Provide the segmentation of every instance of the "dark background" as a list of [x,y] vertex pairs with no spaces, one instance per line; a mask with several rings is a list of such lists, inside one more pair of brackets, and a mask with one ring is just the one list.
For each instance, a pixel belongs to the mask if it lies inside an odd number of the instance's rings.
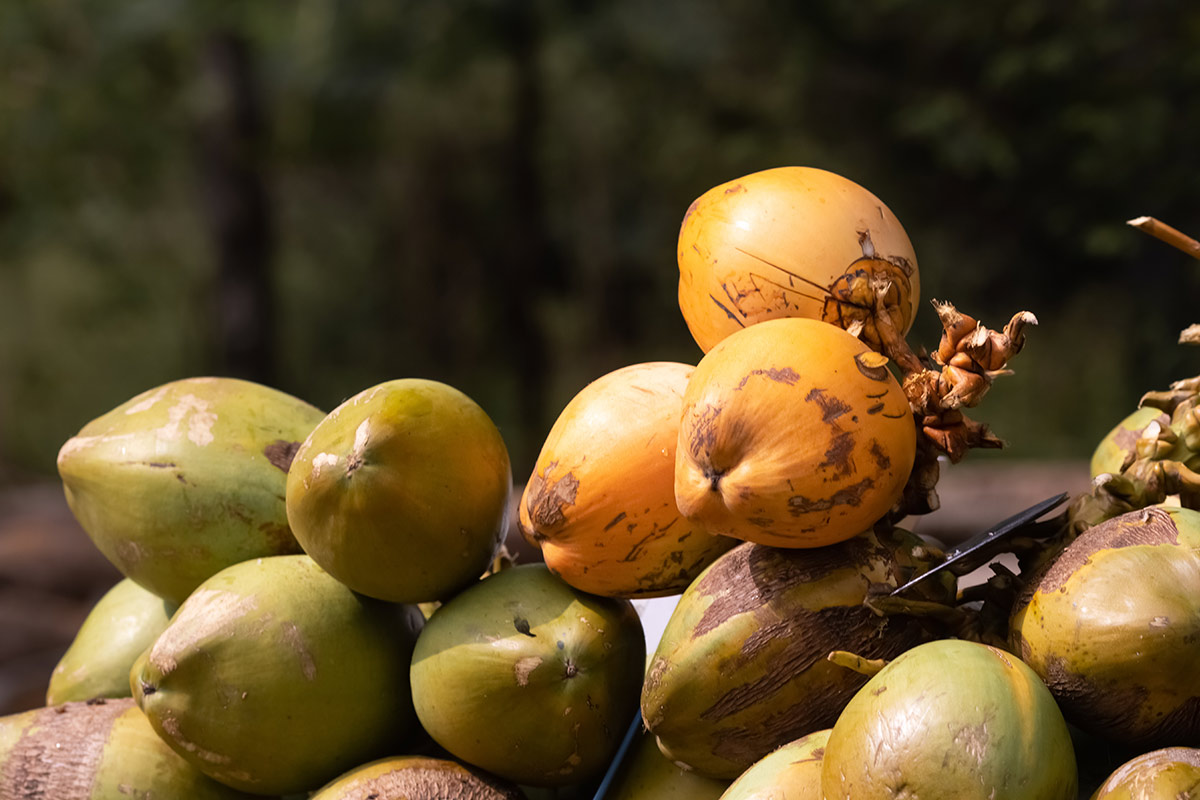
[[932,348],[940,331],[928,299],[947,299],[998,328],[1016,309],[1032,310],[1042,323],[979,412],[1010,444],[1007,457],[1081,458],[1145,391],[1200,371],[1200,353],[1174,344],[1178,330],[1199,319],[1200,264],[1123,224],[1146,213],[1200,237],[1200,5],[1182,2],[994,0],[957,4],[907,0],[511,2],[501,0],[213,3],[172,0],[16,0],[0,4],[0,480],[52,477],[57,448],[87,421],[146,388],[199,373],[241,375],[274,385],[327,409],[363,388],[396,377],[429,377],[453,383],[483,404],[507,437],[519,481],[527,475],[543,437],[564,403],[591,378],[634,361],[699,359],[676,305],[675,238],[688,203],[709,187],[762,168],[804,164],[838,171],[878,194],[905,224],[920,261],[924,298],[911,341]]
[[1041,323],[978,412],[1010,446],[970,458],[1023,464],[1077,463],[1147,390],[1200,372],[1200,352],[1175,344],[1179,329],[1200,320],[1200,263],[1124,224],[1145,213],[1200,238],[1200,3],[1125,0],[926,2],[907,0],[508,2],[500,0],[202,3],[179,0],[7,0],[0,4],[0,533],[0,656],[32,676],[16,705],[31,704],[86,608],[116,578],[72,524],[54,480],[56,450],[83,424],[145,389],[188,375],[237,375],[277,386],[326,409],[376,383],[401,376],[443,379],[473,396],[500,425],[522,482],[558,410],[587,382],[626,363],[700,358],[676,306],[675,236],[688,204],[711,186],[769,166],[808,165],[840,172],[878,194],[905,225],[919,258],[924,296],[911,343],[935,347],[940,328],[927,300],[948,300],[997,328],[1019,309],[1034,311]]

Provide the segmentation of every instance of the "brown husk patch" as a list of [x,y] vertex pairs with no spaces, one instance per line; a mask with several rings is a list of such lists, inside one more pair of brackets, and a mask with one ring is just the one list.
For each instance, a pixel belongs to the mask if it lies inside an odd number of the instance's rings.
[[74,702],[41,709],[7,756],[0,785],[0,798],[28,800],[60,800],[89,797],[114,721],[135,704],[131,697],[94,703]]

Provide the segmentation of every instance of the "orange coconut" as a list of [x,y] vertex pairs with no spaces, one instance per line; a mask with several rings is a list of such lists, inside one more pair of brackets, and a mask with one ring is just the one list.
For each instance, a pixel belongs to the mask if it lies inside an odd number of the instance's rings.
[[524,536],[540,547],[546,564],[574,588],[600,595],[620,597],[654,597],[682,592],[696,575],[737,541],[708,534],[680,515],[674,497],[675,454],[683,395],[694,367],[683,363],[655,362],[625,366],[590,383],[567,404],[549,433],[519,504],[519,521]]
[[884,305],[891,324],[902,336],[911,326],[919,298],[919,276],[914,250],[901,224],[882,201],[854,181],[821,169],[792,166],[763,170],[714,187],[694,201],[685,215],[678,240],[679,305],[695,341],[706,351],[732,332],[769,318],[790,317],[821,319],[849,329],[875,345],[874,315],[880,312],[868,304],[871,280],[881,278],[889,282]]
[[899,383],[888,368],[888,360],[839,327],[804,318],[785,318],[759,323],[726,337],[700,361],[685,391],[675,470],[675,496],[681,513],[710,532],[779,547],[815,547],[842,541],[868,529],[892,508],[900,496],[914,462],[916,434],[913,416]]

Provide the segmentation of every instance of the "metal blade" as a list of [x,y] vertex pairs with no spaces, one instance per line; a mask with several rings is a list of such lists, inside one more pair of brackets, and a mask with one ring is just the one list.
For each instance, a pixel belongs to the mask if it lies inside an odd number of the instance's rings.
[[938,573],[948,570],[957,575],[962,575],[989,561],[992,557],[1005,551],[1003,545],[1012,537],[1021,533],[1031,534],[1036,529],[1038,517],[1055,508],[1067,500],[1069,493],[1063,492],[1033,505],[993,525],[947,552],[944,561],[889,593],[893,596],[903,593]]

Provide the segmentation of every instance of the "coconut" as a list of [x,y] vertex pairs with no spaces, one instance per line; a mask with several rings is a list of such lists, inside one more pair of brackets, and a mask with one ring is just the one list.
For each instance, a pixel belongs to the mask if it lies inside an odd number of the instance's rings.
[[190,800],[249,800],[252,796],[211,780],[182,758],[159,737],[130,697],[105,701],[63,703],[0,718],[0,799],[49,798],[56,800],[129,800],[133,798],[186,798]]
[[726,793],[721,796],[721,800],[814,800],[823,800],[821,789],[822,766],[825,748],[832,730],[826,729],[808,735],[782,746],[754,764],[735,780]]
[[808,550],[784,549],[746,543],[719,557],[683,594],[651,659],[640,704],[645,721],[667,757],[709,777],[732,779],[773,750],[800,737],[832,726],[842,708],[867,678],[826,660],[832,650],[849,650],[868,658],[891,658],[921,641],[925,633],[916,619],[906,616],[883,617],[865,604],[873,586],[896,587],[907,578],[903,563],[915,539],[897,530],[893,536],[862,535],[836,545]]
[[126,576],[171,602],[179,603],[202,581],[227,565],[258,557],[301,552],[288,527],[284,500],[288,467],[299,444],[325,414],[291,395],[250,382],[225,378],[195,378],[170,383],[142,393],[87,424],[59,450],[58,467],[70,508],[99,550]]
[[356,768],[339,777],[318,791],[309,800],[360,800],[364,798],[379,798],[389,800],[445,800],[450,797],[459,800],[525,800],[520,789],[482,771],[448,759],[410,755],[384,758]]
[[605,800],[718,800],[729,786],[729,781],[708,778],[672,762],[662,754],[653,735],[639,725],[624,759],[605,795]]
[[1137,442],[1152,422],[1157,422],[1162,429],[1170,425],[1171,419],[1167,414],[1155,407],[1143,406],[1131,413],[1111,430],[1098,444],[1090,460],[1090,473],[1093,478],[1106,473],[1120,474],[1136,457]]
[[635,713],[645,660],[645,639],[639,618],[629,600],[593,596],[572,588],[539,563],[514,566],[484,578],[435,611],[418,638],[412,661],[411,680],[416,713],[428,734],[455,757],[519,784],[535,786],[563,786],[593,780],[609,765]]
[[821,784],[824,800],[893,800],[899,796],[929,800],[1076,800],[1078,776],[1070,732],[1050,692],[1029,667],[1009,653],[975,642],[948,639],[924,643],[897,657],[867,682],[846,707],[832,728],[823,759]]
[[1138,756],[1119,766],[1097,790],[1090,800],[1189,800],[1195,797],[1200,786],[1200,749],[1181,747],[1171,747],[1155,750]]
[[299,449],[287,480],[287,516],[304,550],[324,569],[359,593],[394,602],[417,603],[445,599],[475,581],[489,564],[507,533],[512,479],[508,452],[499,431],[481,407],[459,390],[437,381],[405,379],[386,382],[353,396],[321,421]]
[[263,558],[226,568],[202,584],[181,606],[168,626],[130,672],[134,697],[167,743],[205,774],[236,788],[260,794],[288,794],[313,790],[350,768],[397,750],[414,727],[407,673],[419,613],[412,607],[382,603],[356,594],[323,571],[306,555]]
[[47,705],[101,698],[131,697],[129,675],[133,663],[167,626],[176,607],[127,578],[119,582],[103,595],[88,614],[72,642],[52,672],[46,696]]
[[1102,738],[1143,748],[1200,744],[1200,675],[1194,667],[1200,656],[1200,512],[1182,508],[1155,506],[1130,512],[1083,531],[1030,584],[1016,604],[1010,625],[1011,646],[1045,681],[1072,723]]

